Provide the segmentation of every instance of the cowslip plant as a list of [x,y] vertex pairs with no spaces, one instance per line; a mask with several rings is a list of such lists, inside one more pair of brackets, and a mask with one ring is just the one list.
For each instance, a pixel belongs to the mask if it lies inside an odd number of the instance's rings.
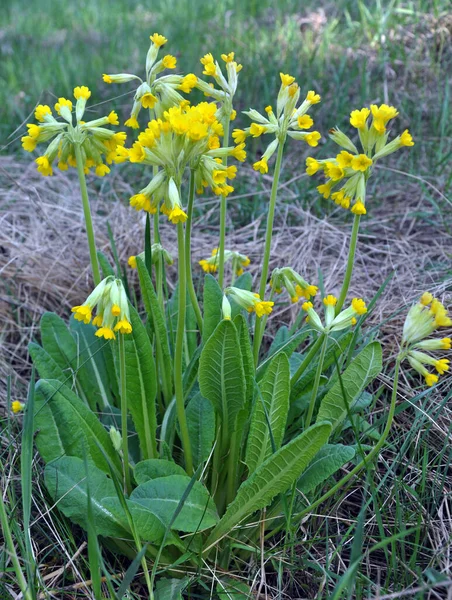
[[[369,310],[363,298],[352,298],[346,303],[353,268],[360,217],[366,213],[366,184],[375,161],[412,142],[408,131],[388,142],[387,125],[398,111],[385,105],[351,112],[351,125],[357,129],[363,152],[337,127],[329,134],[343,149],[335,158],[307,158],[308,174],[322,171],[328,179],[319,191],[355,214],[345,277],[339,297],[329,294],[319,299],[319,287],[287,265],[278,265],[269,277],[270,252],[279,178],[287,136],[317,147],[320,138],[307,111],[321,99],[313,90],[299,103],[301,91],[294,77],[282,73],[275,114],[270,106],[265,109],[266,117],[254,109],[246,112],[253,124],[233,131],[234,144],[229,145],[229,125],[235,116],[232,104],[241,65],[234,62],[234,53],[223,54],[227,77],[210,53],[202,57],[203,74],[214,79],[217,87],[192,74],[156,76],[177,64],[171,54],[156,60],[167,38],[154,33],[146,61],[146,80],[128,74],[103,75],[107,84],[139,80],[128,125],[138,130],[141,108],[150,109],[149,120],[127,148],[122,137],[103,128],[111,116],[83,124],[81,118],[88,92],[76,92],[76,126],[69,101],[59,102],[63,123],[54,119],[48,107],[38,107],[36,116],[45,125],[31,128],[23,143],[32,151],[37,143],[54,138],[44,156],[77,165],[79,174],[106,163],[138,163],[149,169],[149,183],[130,198],[130,206],[146,215],[142,252],[129,258],[129,267],[137,269],[140,289],[137,305],[125,279],[116,275],[103,254],[98,253],[104,277],[97,277],[93,261],[94,289],[85,301],[74,307],[69,326],[53,312],[42,315],[41,344],[31,343],[30,353],[41,378],[36,387],[35,411],[36,445],[45,464],[46,487],[61,511],[76,523],[89,530],[87,501],[97,535],[107,539],[108,547],[132,558],[145,544],[144,571],[151,598],[157,566],[178,579],[218,560],[224,569],[239,565],[259,546],[259,538],[289,530],[378,455],[388,436],[394,414],[400,363],[406,359],[432,386],[438,379],[424,367],[431,364],[440,375],[449,369],[449,361],[426,353],[451,348],[450,338],[430,339],[433,332],[452,323],[443,305],[428,293],[409,311],[396,364],[393,392],[385,426],[370,433],[364,416],[373,396],[363,391],[382,371],[382,350],[378,341],[359,335]],[[247,255],[225,246],[225,203],[238,167],[226,164],[229,157],[244,162],[246,139],[266,134],[275,136],[254,169],[268,174],[270,156],[277,152],[268,211],[260,282],[254,288]],[[191,247],[193,212],[196,197],[208,188],[220,197],[220,233],[218,247],[198,264],[198,276],[205,272],[202,299],[197,296],[193,282]],[[178,229],[177,286],[169,298],[165,277],[174,260],[162,245],[161,214]],[[300,302],[298,323],[291,331],[272,322],[275,302]],[[331,477],[348,462],[356,463],[347,476],[330,485]],[[196,88],[211,99],[192,104],[184,96]],[[275,333],[271,347],[262,349],[263,332],[269,324]],[[357,416],[364,424],[357,441],[349,431]],[[377,443],[365,454],[360,440]],[[151,241],[150,214],[155,222]],[[266,518],[257,525],[262,510]],[[145,323],[138,311],[144,308]]]

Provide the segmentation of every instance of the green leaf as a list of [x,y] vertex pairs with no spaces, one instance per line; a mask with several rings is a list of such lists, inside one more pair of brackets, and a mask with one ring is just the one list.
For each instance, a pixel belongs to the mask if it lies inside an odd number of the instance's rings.
[[156,371],[151,344],[145,328],[136,310],[130,305],[130,313],[132,328],[132,333],[124,336],[126,375],[127,403],[138,435],[143,456],[147,458],[153,458],[157,456],[156,432],[157,427],[155,403],[156,393]]
[[[250,474],[254,472],[274,451],[280,448],[284,434],[289,406],[290,376],[289,361],[283,352],[276,356],[271,362],[259,386],[261,394],[256,397],[253,409],[245,459]],[[270,435],[269,426],[271,430]]]
[[219,600],[249,600],[254,597],[251,594],[251,590],[247,584],[241,581],[236,580],[231,577],[222,577],[218,582],[216,586],[216,590]]
[[243,364],[245,376],[246,392],[246,407],[249,411],[252,405],[255,389],[255,367],[253,351],[251,344],[247,321],[242,314],[235,316],[234,323],[238,332],[240,347],[241,348]]
[[144,263],[138,256],[137,258],[137,267],[142,295],[148,318],[153,324],[154,331],[156,332],[156,344],[158,344],[164,367],[163,371],[164,373],[167,397],[169,397],[172,385],[172,361],[169,346],[166,323],[155,291],[150,276]]
[[113,483],[104,472],[91,465],[87,473],[84,461],[76,457],[64,456],[46,465],[45,470],[45,483],[50,494],[62,512],[74,522],[87,529],[87,476],[89,480],[89,487],[96,531],[98,535],[131,538],[127,530],[127,523],[125,514],[120,517],[108,509],[104,504],[103,499],[109,496],[115,496],[115,489]]
[[138,484],[142,484],[150,480],[162,477],[166,477],[172,475],[180,475],[187,476],[187,474],[182,467],[172,461],[163,459],[149,459],[137,463],[134,470],[134,477]]
[[215,437],[215,414],[212,404],[198,392],[190,401],[187,407],[186,412],[187,423],[189,435],[193,456],[193,461],[195,469],[209,457]]
[[326,444],[317,454],[299,479],[296,488],[304,494],[308,494],[332,475],[346,463],[353,459],[355,455],[355,449],[351,447],[340,444]]
[[98,249],[97,254],[97,255],[100,267],[101,267],[102,273],[104,278],[108,276],[114,276],[115,278],[115,273],[108,259],[104,253]]
[[[348,346],[353,336],[352,332],[346,332],[346,333],[337,338],[330,338],[326,349],[322,372],[324,372],[335,363],[335,357],[339,357]],[[294,402],[314,380],[318,361],[317,355],[312,361],[306,370],[297,382],[292,386],[290,398],[290,403]]]
[[256,511],[268,506],[275,496],[286,491],[301,474],[328,439],[331,429],[331,423],[316,423],[300,435],[267,459],[240,487],[235,498],[218,524],[211,533],[204,546],[206,550],[227,534],[244,519]]
[[182,600],[182,593],[184,589],[185,589],[189,582],[189,578],[186,577],[181,579],[170,579],[162,578],[157,581],[156,586],[155,592],[154,596],[155,600]]
[[[162,519],[165,525],[168,526],[190,481],[190,476],[172,475],[148,481],[136,488],[131,495],[130,500],[146,507]],[[187,497],[180,512],[172,526],[172,529],[190,533],[203,530],[211,527],[217,523],[218,519],[215,506],[206,488],[200,482],[196,482]]]
[[[160,517],[145,507],[130,500],[126,500],[127,508],[132,518],[135,529],[141,540],[147,541],[153,544],[160,545],[164,537],[166,529],[165,525]],[[116,495],[115,497],[105,497],[102,501],[104,507],[114,515],[119,518],[120,515],[125,514],[120,501]]]
[[342,382],[338,379],[324,397],[321,402],[317,418],[317,422],[326,421],[331,422],[334,430],[347,416],[347,410],[359,397],[367,385],[381,372],[382,366],[382,354],[381,345],[377,342],[372,342],[362,350],[341,375]]
[[47,351],[38,344],[31,342],[28,347],[29,354],[41,378],[54,379],[64,383],[70,381],[70,375],[65,374],[61,368]]
[[261,363],[257,369],[256,374],[256,378],[259,380],[264,374],[269,365],[271,360],[275,357],[283,354],[289,358],[297,348],[307,336],[309,332],[301,331],[296,334],[289,339],[283,342],[277,347],[275,347],[274,351]]
[[222,305],[223,293],[216,279],[210,274],[206,274],[204,279],[203,302],[203,342],[206,343],[222,319]]
[[113,379],[111,376],[111,372],[107,369],[106,360],[112,360],[111,350],[109,342],[95,336],[96,328],[71,318],[69,323],[72,335],[76,341],[80,363],[83,363],[78,372],[81,377],[81,383],[89,399],[90,406],[95,406],[106,407],[113,404],[112,390],[118,390],[117,379],[115,369]]
[[46,312],[42,316],[40,325],[42,344],[47,353],[51,355],[54,360],[67,375],[70,376],[75,364],[77,366],[76,362],[77,356],[77,346],[63,319],[54,313]]
[[198,378],[201,394],[210,401],[221,419],[224,430],[232,433],[235,429],[237,413],[245,406],[245,378],[237,331],[231,320],[222,320],[204,346],[201,354]]
[[35,411],[35,428],[38,432],[35,441],[39,452],[45,463],[59,458],[64,455],[77,457],[82,459],[87,455],[88,460],[98,468],[107,473],[109,472],[108,464],[99,446],[103,448],[109,459],[119,474],[122,470],[120,459],[113,447],[109,435],[94,413],[66,386],[55,380],[40,380],[36,386]]

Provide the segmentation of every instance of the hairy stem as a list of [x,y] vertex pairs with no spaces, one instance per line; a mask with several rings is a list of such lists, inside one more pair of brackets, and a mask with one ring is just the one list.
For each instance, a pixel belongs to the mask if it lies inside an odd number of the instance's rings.
[[128,414],[127,399],[126,376],[125,351],[125,344],[123,335],[118,332],[119,340],[119,354],[120,374],[121,396],[121,419],[122,441],[123,466],[124,470],[124,489],[126,494],[130,494],[132,490],[131,486],[129,461],[128,444],[128,437],[127,418]]
[[321,374],[323,369],[323,365],[325,357],[326,347],[327,349],[328,336],[324,334],[323,341],[321,351],[315,377],[314,383],[307,415],[305,423],[305,430],[310,426],[316,402],[319,386]]
[[200,335],[202,335],[203,322],[193,282],[191,258],[191,233],[194,203],[195,185],[195,175],[194,170],[191,170],[189,192],[189,197],[187,210],[188,218],[186,223],[185,240],[185,252],[186,268],[187,286],[191,302],[195,315]]
[[[225,246],[226,224],[227,203],[226,196],[221,196],[220,205],[220,230],[219,253],[219,272],[218,279],[220,288],[223,289],[224,281],[224,266]],[[224,129],[223,146],[227,147],[229,143],[229,135],[230,117],[229,115],[224,124]],[[227,156],[223,161],[224,166],[227,164]]]
[[91,214],[83,162],[80,146],[78,143],[74,143],[77,167],[77,171],[79,180],[86,230],[92,271],[95,287],[100,283],[101,279],[97,255],[96,245]]
[[348,291],[353,270],[355,256],[360,222],[360,215],[355,215],[353,224],[346,270],[339,298],[335,308],[335,315],[339,314],[344,304]]

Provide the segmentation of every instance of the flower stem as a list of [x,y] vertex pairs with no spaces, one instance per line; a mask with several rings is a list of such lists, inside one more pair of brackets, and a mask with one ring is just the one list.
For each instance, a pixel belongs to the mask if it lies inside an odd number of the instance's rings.
[[348,291],[353,270],[359,229],[360,219],[360,215],[355,215],[353,225],[348,258],[346,270],[342,287],[338,301],[335,308],[335,315],[339,314],[345,301]]
[[189,197],[187,210],[188,218],[186,223],[185,240],[185,252],[186,266],[187,286],[192,306],[195,313],[197,323],[200,335],[202,335],[203,321],[196,294],[193,282],[191,259],[191,234],[193,213],[195,186],[195,175],[194,170],[191,170],[190,176],[189,193]]
[[[219,253],[218,281],[221,289],[223,289],[224,281],[224,267],[225,245],[226,224],[227,204],[226,196],[221,196],[220,205],[220,230]],[[230,117],[229,115],[224,124],[224,129],[223,146],[227,147],[229,143],[229,135]],[[227,157],[225,157],[223,161],[223,165],[227,165]]]
[[128,438],[127,417],[128,413],[127,402],[126,372],[125,353],[125,344],[123,335],[118,332],[119,340],[119,355],[120,373],[121,395],[121,419],[122,441],[123,466],[124,468],[124,484],[125,494],[131,494],[131,486],[128,447]]
[[319,387],[320,379],[323,368],[328,339],[328,335],[323,335],[323,341],[321,351],[315,377],[314,383],[307,415],[305,423],[305,430],[310,426],[316,402]]
[[85,176],[83,160],[79,143],[74,143],[75,155],[81,195],[86,229],[93,277],[95,286],[96,286],[100,283],[101,279],[97,255],[96,245],[91,214]]
[[313,344],[309,350],[306,356],[292,377],[290,383],[292,388],[307,368],[320,347],[321,346],[324,334],[321,334],[318,338]]
[[[259,290],[260,299],[264,300],[269,268],[270,255],[277,193],[281,168],[283,153],[285,142],[285,137],[279,143],[273,179],[270,198],[267,221],[264,252]],[[263,335],[263,323],[261,318],[256,317],[254,339],[254,356],[255,362],[257,365],[260,346]]]
[[174,360],[174,379],[175,387],[176,409],[179,422],[181,440],[184,453],[186,471],[190,477],[193,473],[192,455],[185,410],[182,375],[183,375],[183,354],[185,327],[186,305],[186,265],[185,254],[184,231],[182,222],[177,224],[178,244],[178,266],[179,274],[178,315],[176,337]]

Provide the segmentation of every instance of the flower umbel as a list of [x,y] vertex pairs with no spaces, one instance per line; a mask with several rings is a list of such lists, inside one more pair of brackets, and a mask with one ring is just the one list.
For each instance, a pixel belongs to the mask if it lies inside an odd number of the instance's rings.
[[240,306],[250,312],[255,312],[258,317],[271,314],[274,302],[270,301],[263,301],[258,294],[253,293],[249,291],[240,289],[235,287],[229,287],[225,289],[225,295],[232,299]]
[[[224,254],[224,260],[225,264],[230,261],[232,262],[232,268],[236,276],[240,276],[244,271],[242,269],[250,264],[250,259],[246,256],[238,252],[225,249]],[[214,273],[218,270],[219,260],[218,248],[214,248],[210,257],[209,258],[200,260],[199,263],[205,273]]]
[[[130,315],[127,296],[121,280],[110,276],[100,282],[82,305],[73,307],[72,310],[75,319],[87,324],[91,323],[99,328],[94,335],[108,339],[115,339],[115,331],[124,334],[132,333],[132,326],[130,322]],[[96,310],[96,315],[93,319],[93,311]]]

